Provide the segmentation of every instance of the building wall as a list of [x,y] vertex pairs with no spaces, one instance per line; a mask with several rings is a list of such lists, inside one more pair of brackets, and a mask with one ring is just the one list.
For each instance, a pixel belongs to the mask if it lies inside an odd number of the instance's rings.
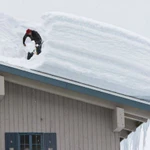
[[112,131],[112,111],[101,107],[88,104],[67,98],[52,94],[33,89],[12,83],[8,82],[5,82],[5,89],[6,91],[4,99],[0,103],[0,150],[5,150],[5,140],[4,136],[5,132],[56,132],[57,136],[57,150],[120,150],[119,134]]

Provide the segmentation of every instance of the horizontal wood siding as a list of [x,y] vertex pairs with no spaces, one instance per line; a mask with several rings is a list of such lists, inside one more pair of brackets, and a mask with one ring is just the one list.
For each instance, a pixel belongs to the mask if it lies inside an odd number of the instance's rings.
[[5,86],[6,94],[4,98],[0,103],[0,150],[5,150],[5,145],[4,136],[5,132],[56,132],[57,136],[57,149],[60,150],[119,150],[120,143],[118,134],[112,132],[112,112],[111,110],[89,104],[56,95],[33,89],[12,83],[6,81]]

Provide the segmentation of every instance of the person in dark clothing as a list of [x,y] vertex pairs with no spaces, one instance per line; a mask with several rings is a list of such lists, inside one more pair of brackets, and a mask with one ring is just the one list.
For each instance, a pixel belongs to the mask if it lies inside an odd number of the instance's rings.
[[27,29],[25,34],[23,38],[23,45],[26,46],[25,42],[27,37],[28,37],[32,40],[30,41],[34,41],[35,43],[36,51],[33,51],[34,52],[30,53],[28,52],[27,60],[28,59],[30,59],[33,55],[35,52],[36,52],[37,56],[38,55],[41,53],[42,43],[42,39],[38,32],[34,30],[28,29]]

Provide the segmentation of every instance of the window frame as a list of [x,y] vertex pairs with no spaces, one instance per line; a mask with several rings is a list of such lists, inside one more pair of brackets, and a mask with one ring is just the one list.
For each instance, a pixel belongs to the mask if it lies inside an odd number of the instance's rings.
[[[45,133],[41,132],[43,133],[39,132],[5,132],[5,150],[10,150],[10,148],[14,148],[15,149],[20,150],[20,139],[21,135],[41,135],[41,143],[40,145],[42,146],[42,150],[46,149],[46,150],[50,148],[50,149],[57,150],[57,136],[56,132],[52,132],[48,133],[48,132]],[[24,138],[23,141],[24,143]],[[32,145],[34,145],[33,143]]]
[[[28,144],[21,144],[20,141],[21,136],[24,135],[24,136],[27,135],[29,136],[29,145],[29,150],[32,150],[32,146],[39,146],[40,145],[41,148],[39,149],[43,150],[44,144],[44,140],[43,133],[38,133],[34,132],[32,133],[28,132],[30,133],[26,132],[28,133],[18,133],[18,150],[21,150],[20,146],[21,148],[21,145],[28,145]],[[32,136],[34,136],[35,135],[40,135],[40,139],[41,143],[39,144],[35,144],[35,142],[33,145],[32,140]]]

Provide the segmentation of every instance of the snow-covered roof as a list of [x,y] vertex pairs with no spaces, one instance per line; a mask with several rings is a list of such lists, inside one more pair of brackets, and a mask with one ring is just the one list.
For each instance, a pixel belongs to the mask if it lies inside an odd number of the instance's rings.
[[[150,80],[149,76],[150,72],[150,65],[149,61],[150,55],[150,41],[147,39],[126,30],[110,25],[85,18],[61,13],[46,13],[42,18],[41,22],[37,22],[33,23],[25,21],[20,21],[0,13],[0,22],[1,26],[0,31],[0,60],[7,63],[21,67],[32,69],[50,74],[51,74],[86,84],[96,87],[101,88],[120,93],[141,99],[141,100],[149,102]],[[34,49],[34,44],[28,38],[26,42],[27,47],[23,47],[22,38],[27,28],[35,29],[40,33],[44,41],[42,52],[39,56],[34,56],[30,61],[26,60],[26,53]]]

